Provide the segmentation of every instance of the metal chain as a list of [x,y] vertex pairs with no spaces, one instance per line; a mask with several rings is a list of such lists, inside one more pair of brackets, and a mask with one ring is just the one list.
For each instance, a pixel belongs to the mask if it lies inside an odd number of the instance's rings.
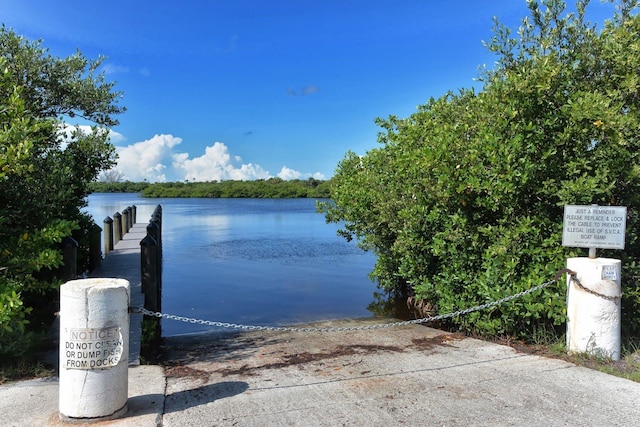
[[592,290],[584,286],[577,277],[577,275],[573,274],[575,275],[571,275],[572,280],[576,285],[578,287],[584,291],[595,296],[614,302],[622,298],[622,294],[615,296],[611,296],[602,294]]
[[203,320],[156,312],[148,310],[143,307],[134,308],[133,312],[141,313],[153,317],[179,321],[194,324],[235,329],[257,331],[300,332],[333,332],[360,331],[395,327],[440,321],[486,309],[511,301],[549,286],[554,283],[566,272],[576,281],[576,274],[572,271],[565,269],[559,271],[553,279],[549,281],[524,291],[487,303],[450,313],[411,320],[388,323],[354,327],[339,327],[325,328],[303,327],[284,327],[252,325],[246,325]]

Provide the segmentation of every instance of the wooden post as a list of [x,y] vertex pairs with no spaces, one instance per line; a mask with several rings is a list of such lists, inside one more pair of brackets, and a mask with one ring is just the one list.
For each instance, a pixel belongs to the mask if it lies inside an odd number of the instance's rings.
[[107,216],[103,221],[104,231],[104,252],[105,256],[111,251],[113,250],[114,246],[113,224],[114,220]]
[[[158,247],[156,241],[148,234],[140,241],[141,251],[141,277],[142,291],[144,295],[144,308],[151,311],[157,312],[161,312],[161,287],[158,275]],[[153,348],[161,341],[161,325],[160,318],[148,316],[145,316],[143,322],[149,325],[148,333],[150,334],[149,339]]]
[[127,232],[129,232],[132,227],[134,222],[133,219],[133,211],[131,207],[129,205],[126,209],[127,213]]
[[156,278],[158,293],[160,296],[162,285],[162,248],[160,243],[161,239],[160,230],[157,223],[158,222],[150,221],[146,228],[147,232],[147,236],[152,237],[156,245],[155,258],[156,256]]
[[77,253],[78,245],[77,241],[71,237],[67,237],[62,240],[63,258],[63,281],[68,281],[77,279]]
[[159,296],[159,290],[157,272],[157,243],[149,233],[140,241],[141,251],[141,275],[142,291],[145,295],[145,308],[152,311],[159,311],[161,307]]
[[132,211],[132,225],[135,225],[137,221],[137,209],[136,205],[132,205],[131,207]]
[[89,263],[89,271],[93,271],[100,266],[102,260],[101,241],[101,236],[102,230],[97,224],[93,224],[90,231]]
[[151,221],[155,223],[158,229],[157,234],[153,237],[155,238],[159,248],[159,258],[162,259],[162,251],[163,253],[162,244],[162,205],[157,205],[151,217]]
[[123,236],[122,231],[122,215],[118,212],[116,212],[113,216],[114,241],[114,245],[115,244],[121,240]]
[[124,237],[128,231],[129,215],[128,209],[124,209],[122,212],[121,231],[123,240],[125,238]]
[[150,221],[146,228],[147,234],[148,235],[152,237],[156,243],[157,246],[160,247],[159,243],[160,239],[160,229],[157,222],[153,221]]

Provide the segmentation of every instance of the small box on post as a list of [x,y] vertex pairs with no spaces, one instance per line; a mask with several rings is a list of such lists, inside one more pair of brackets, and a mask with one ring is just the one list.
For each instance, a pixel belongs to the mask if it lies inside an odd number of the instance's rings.
[[625,249],[626,207],[602,206],[595,205],[587,206],[566,205],[564,211],[563,236],[562,245],[572,247],[584,247],[589,249],[589,257],[571,258],[567,260],[567,268],[575,273],[575,277],[569,277],[567,281],[567,351],[578,353],[582,352],[619,361],[621,349],[621,260],[596,257],[596,249]]
[[105,420],[122,417],[127,411],[128,387],[129,319],[130,286],[128,280],[120,279],[97,278],[68,281],[60,287],[59,416],[62,421],[81,422]]

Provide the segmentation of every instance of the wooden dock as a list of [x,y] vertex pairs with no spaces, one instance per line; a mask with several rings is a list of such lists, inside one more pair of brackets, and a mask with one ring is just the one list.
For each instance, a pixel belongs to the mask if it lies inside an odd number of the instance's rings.
[[[135,308],[144,306],[144,298],[141,283],[141,265],[140,242],[147,234],[147,223],[135,223],[121,240],[116,243],[113,250],[108,253],[102,261],[101,265],[89,274],[89,278],[119,278],[128,280],[130,284],[130,307]],[[139,313],[130,313],[129,365],[140,365],[140,360],[142,325],[143,315]]]

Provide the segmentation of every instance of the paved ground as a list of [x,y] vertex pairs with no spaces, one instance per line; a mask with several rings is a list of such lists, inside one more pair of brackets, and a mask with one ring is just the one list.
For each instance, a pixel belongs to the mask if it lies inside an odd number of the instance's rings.
[[[103,426],[396,426],[640,426],[640,384],[576,366],[567,362],[519,353],[509,347],[457,336],[422,326],[405,326],[399,328],[325,334],[261,332],[216,334],[166,339],[165,369],[159,366],[132,366],[129,371],[129,412],[123,419],[96,423]],[[56,377],[0,386],[0,426],[59,426]],[[330,322],[324,326],[366,324],[370,321]]]
[[518,353],[512,348],[457,336],[422,326],[409,326],[394,329],[318,334],[256,332],[224,336],[212,340],[170,339],[167,357],[167,387],[163,425],[168,427],[200,425],[221,426],[396,426],[640,426],[640,384],[617,378],[561,361]]
[[[0,386],[0,425],[4,427],[37,427],[70,425],[59,420],[59,389],[58,376],[48,378],[16,382]],[[99,426],[142,427],[161,426],[164,400],[165,382],[162,366],[131,366],[129,370],[128,380],[129,386],[128,413],[121,420],[107,421],[91,424]]]

